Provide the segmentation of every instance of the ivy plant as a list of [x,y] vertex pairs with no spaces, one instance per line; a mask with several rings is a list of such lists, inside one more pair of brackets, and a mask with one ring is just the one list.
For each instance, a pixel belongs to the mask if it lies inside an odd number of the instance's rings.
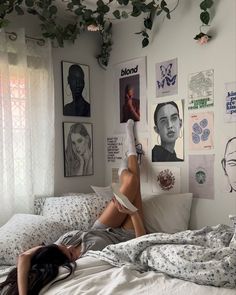
[[[40,21],[40,25],[43,37],[56,41],[61,48],[66,40],[74,42],[82,32],[91,28],[98,30],[101,37],[101,49],[100,53],[97,57],[99,63],[103,68],[107,67],[112,47],[112,24],[111,15],[116,19],[126,19],[129,17],[138,17],[144,14],[143,25],[143,31],[136,33],[142,36],[142,47],[146,47],[149,43],[149,33],[153,26],[154,19],[162,14],[170,20],[171,12],[175,9],[170,10],[165,0],[97,0],[95,8],[91,8],[86,5],[86,0],[68,0],[66,7],[67,11],[71,14],[71,21],[63,26],[58,16],[58,9],[56,0],[0,0],[0,28],[6,27],[9,24],[8,15],[15,12],[19,15],[23,15],[27,13],[37,16]],[[205,0],[201,2],[200,7],[203,10],[200,15],[200,19],[204,24],[208,25],[210,18],[208,10],[213,5],[213,0]],[[118,2],[119,8],[112,9],[112,2]],[[176,8],[180,0],[177,0]]]

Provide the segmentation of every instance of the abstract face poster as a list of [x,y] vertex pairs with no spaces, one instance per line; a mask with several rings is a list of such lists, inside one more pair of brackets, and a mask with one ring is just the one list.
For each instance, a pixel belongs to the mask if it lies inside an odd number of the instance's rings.
[[189,100],[188,105],[188,109],[197,109],[202,108],[209,107],[214,105],[214,70],[212,69],[210,70],[202,71],[197,73],[193,73],[189,75],[188,86],[188,98]]
[[169,101],[164,103],[154,104],[152,106],[152,142],[152,162],[176,162],[183,161],[184,157],[184,139],[183,137],[184,133],[183,128],[184,124],[183,119],[183,103],[182,99],[177,101]]
[[232,82],[230,83],[226,83],[225,86],[226,91],[225,102],[225,122],[236,122],[236,82]]
[[123,156],[123,137],[121,136],[114,136],[112,137],[107,137],[107,162],[114,163],[120,162],[122,160]]
[[236,193],[236,137],[230,137],[226,142],[223,159],[222,159],[221,163],[224,173],[227,183],[228,187],[227,192],[232,193]]
[[156,97],[161,97],[169,95],[177,94],[178,92],[178,73],[177,58],[174,59],[162,62],[156,64]]
[[191,163],[191,165],[189,165],[189,192],[193,193],[193,196],[197,198],[214,199],[214,155],[190,155],[189,158],[189,163]]
[[115,112],[117,119],[119,128],[117,128],[121,133],[124,129],[124,126],[128,119],[133,119],[138,125],[138,129],[147,129],[147,121],[146,117],[147,109],[146,86],[146,61],[145,57],[143,57],[121,63],[115,66],[115,76],[116,110],[119,110],[119,112]]
[[180,169],[179,167],[169,166],[155,166],[153,167],[152,178],[152,191],[155,193],[162,193],[160,194],[167,193],[179,193],[180,191]]
[[205,113],[200,113],[190,114],[189,119],[189,149],[190,151],[201,150],[206,150],[213,149],[214,146],[213,141],[213,131],[214,117],[213,112],[203,112]]

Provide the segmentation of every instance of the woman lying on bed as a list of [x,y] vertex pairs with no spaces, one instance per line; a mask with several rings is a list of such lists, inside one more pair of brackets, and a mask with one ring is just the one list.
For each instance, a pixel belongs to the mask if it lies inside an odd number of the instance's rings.
[[134,135],[133,131],[134,125],[134,121],[128,120],[126,128],[126,132],[128,147],[127,158],[123,161],[119,170],[120,184],[120,192],[126,196],[139,211],[132,212],[117,202],[115,198],[110,202],[101,215],[90,230],[86,232],[76,231],[71,232],[64,235],[54,244],[46,246],[38,246],[28,250],[20,255],[19,254],[17,267],[12,270],[5,281],[0,286],[0,293],[8,295],[36,295],[43,287],[57,276],[58,272],[59,266],[63,266],[69,269],[68,278],[75,268],[75,261],[82,256],[89,250],[101,250],[110,244],[117,244],[145,234],[145,229],[143,224],[142,209],[142,202],[140,192],[139,167],[138,166]]

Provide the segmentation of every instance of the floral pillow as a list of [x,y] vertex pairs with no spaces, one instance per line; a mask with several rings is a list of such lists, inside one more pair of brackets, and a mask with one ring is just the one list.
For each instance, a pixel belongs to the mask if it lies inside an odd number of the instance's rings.
[[55,242],[61,235],[65,233],[66,229],[62,224],[56,221],[42,216],[29,214],[15,214],[7,223],[0,228],[0,265],[16,265],[18,255],[26,250],[43,243],[48,244]]
[[64,224],[67,230],[67,231],[76,230],[86,230],[90,228],[103,211],[108,204],[109,200],[105,199],[101,196],[99,196],[93,193],[94,194],[71,194],[66,196],[46,198],[43,207],[42,212],[42,216],[50,218]]

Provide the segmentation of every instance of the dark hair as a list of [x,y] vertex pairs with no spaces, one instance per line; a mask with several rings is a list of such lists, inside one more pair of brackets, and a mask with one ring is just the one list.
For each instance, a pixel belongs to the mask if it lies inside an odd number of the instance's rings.
[[[65,277],[61,279],[54,282],[53,284],[57,282],[65,279],[70,276],[76,267],[76,263],[71,263],[67,256],[61,251],[57,245],[53,244],[46,246],[44,246],[36,250],[31,260],[31,265],[28,276],[28,288],[27,295],[37,295],[44,286],[54,279],[58,276],[59,266],[63,266],[69,270],[69,274]],[[4,295],[18,295],[17,274],[17,268],[15,268],[10,271],[5,281],[0,284],[0,293],[4,290]]]
[[156,127],[157,125],[157,116],[159,111],[163,106],[168,105],[169,105],[169,104],[173,106],[177,109],[178,114],[179,116],[179,109],[177,104],[173,101],[167,101],[169,102],[160,103],[157,105],[154,113],[154,123]]
[[130,90],[134,88],[131,84],[127,84],[125,87],[125,93],[126,93]]

